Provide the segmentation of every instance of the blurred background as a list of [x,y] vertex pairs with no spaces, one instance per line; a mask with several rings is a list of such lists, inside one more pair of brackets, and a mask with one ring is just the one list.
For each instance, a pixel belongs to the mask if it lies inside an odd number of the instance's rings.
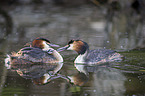
[[[0,0],[0,71],[0,95],[3,96],[145,96],[144,88],[145,90],[145,52],[144,54],[145,44],[145,0]],[[71,54],[71,52],[66,51],[61,53],[65,59],[65,63],[59,69],[59,76],[63,75],[70,77],[74,77],[77,82],[78,77],[83,83],[72,82],[70,83],[65,80],[61,79],[51,80],[53,81],[41,86],[39,86],[33,83],[39,81],[43,78],[37,78],[40,80],[26,79],[24,75],[31,75],[29,71],[36,74],[42,75],[49,70],[49,65],[41,66],[29,66],[18,68],[14,65],[15,70],[8,70],[4,64],[4,60],[7,54],[9,54],[13,51],[17,51],[24,46],[28,42],[30,42],[37,37],[43,37],[48,39],[53,43],[58,44],[62,46],[66,45],[69,40],[74,39],[81,39],[88,43],[91,49],[105,48],[120,51],[126,59],[121,62],[107,64],[107,68],[105,65],[99,66],[74,65],[73,62],[77,54]],[[56,66],[51,65],[50,70],[54,70]],[[84,85],[82,86],[73,86],[81,84]],[[22,74],[23,70],[25,73]],[[132,49],[136,50],[130,51]],[[52,66],[54,69],[51,69]]]
[[125,50],[137,48],[145,48],[145,23],[144,19],[145,11],[145,1],[143,0],[85,0],[45,0],[0,0],[0,52],[8,52],[14,50],[15,52],[16,47],[20,48],[27,42],[31,41],[37,37],[43,37],[47,38],[52,42],[57,44],[64,45],[71,39],[81,39],[87,42],[90,46],[90,48],[108,48],[116,50]]

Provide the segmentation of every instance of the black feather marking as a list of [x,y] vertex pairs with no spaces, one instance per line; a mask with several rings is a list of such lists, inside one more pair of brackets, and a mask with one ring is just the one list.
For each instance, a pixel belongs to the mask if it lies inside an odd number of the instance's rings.
[[35,40],[43,40],[49,43],[50,43],[50,41],[44,38],[40,37]]
[[70,40],[68,43],[68,45],[73,43],[74,41],[75,40]]
[[88,49],[89,51],[89,47],[87,43],[83,41],[81,41],[85,44],[79,48],[80,50],[79,49],[78,54],[84,54]]

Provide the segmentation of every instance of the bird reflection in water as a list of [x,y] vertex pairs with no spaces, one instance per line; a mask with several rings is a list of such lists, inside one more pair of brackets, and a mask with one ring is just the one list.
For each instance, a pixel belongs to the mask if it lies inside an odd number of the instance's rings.
[[31,79],[34,84],[38,85],[42,85],[46,84],[55,79],[60,78],[67,81],[69,83],[74,84],[72,85],[82,86],[89,80],[88,78],[88,74],[82,71],[78,70],[77,70],[78,72],[70,76],[63,75],[58,73],[62,67],[63,65],[63,63],[54,63],[44,64],[36,63],[34,64],[14,64],[7,66],[6,67],[12,71],[16,71],[20,76],[26,79]]
[[[123,96],[124,93],[126,89],[125,88],[124,84],[126,80],[126,78],[122,73],[121,71],[112,67],[114,65],[110,63],[109,64],[107,63],[102,64],[104,65],[100,64],[102,65],[93,66],[89,66],[85,64],[74,64],[74,65],[79,72],[82,72],[88,76],[89,76],[89,80],[87,85],[86,83],[85,86],[91,86],[92,90],[90,94],[92,96],[112,96],[113,93],[114,95],[115,96]],[[89,88],[88,90],[90,90]]]
[[61,68],[62,68],[63,64],[64,63],[54,63],[44,64],[36,63],[34,64],[15,64],[8,66],[6,66],[7,68],[13,70],[11,71],[16,71],[20,76],[26,79],[30,79],[32,80],[34,84],[41,85],[48,83],[54,79],[61,77],[56,75]]
[[67,81],[75,85],[79,86],[83,86],[89,79],[87,75],[83,73],[80,72],[71,76],[66,76]]
[[[78,86],[82,86],[82,88],[85,86],[87,86],[85,90],[90,90],[90,86],[92,88],[93,92],[89,94],[92,94],[92,96],[101,95],[103,96],[107,94],[112,95],[110,94],[115,94],[115,96],[119,96],[119,94],[123,94],[125,92],[125,88],[124,83],[126,79],[126,77],[117,69],[112,68],[111,65],[110,64],[99,65],[95,66],[89,66],[86,64],[74,64],[74,66],[76,70],[70,70],[70,68],[66,70],[62,70],[61,70],[62,66],[66,67],[64,66],[67,64],[63,65],[63,63],[56,63],[58,64],[52,63],[54,64],[31,64],[33,65],[27,64],[20,64],[11,66],[10,69],[15,71],[21,76],[24,78],[32,80],[34,84],[38,85],[42,85],[47,84],[52,81],[58,78],[62,79],[62,80],[66,81],[65,83],[70,85]],[[63,71],[65,71],[66,75],[62,74],[63,73]],[[60,72],[59,72],[60,70],[62,71]],[[69,87],[73,88],[71,86]],[[95,89],[95,93],[94,91]],[[68,71],[70,72],[67,72]]]

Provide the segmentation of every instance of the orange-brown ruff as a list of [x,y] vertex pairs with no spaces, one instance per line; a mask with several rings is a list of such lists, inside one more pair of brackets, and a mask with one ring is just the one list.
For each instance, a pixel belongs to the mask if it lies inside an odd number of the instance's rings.
[[32,46],[33,47],[39,48],[43,49],[44,47],[43,43],[42,45],[43,41],[44,40],[39,40],[35,39],[34,41],[33,39]]
[[[50,41],[44,38],[41,38],[37,37],[39,38],[34,39],[32,43],[32,47],[43,49],[46,47],[51,47],[46,45],[44,44],[43,44],[45,40],[46,44],[48,44],[49,46],[50,42]],[[48,49],[47,48],[47,50],[48,50]]]
[[51,45],[51,44],[47,39],[43,38],[36,38],[32,43],[32,47],[26,47],[21,49],[16,53],[17,52],[12,52],[12,54],[11,55],[7,55],[7,59],[6,57],[5,62],[6,66],[8,64],[26,64],[31,63],[29,64],[38,63],[56,63],[63,62],[63,58],[62,57],[57,51],[50,47]]
[[75,50],[77,52],[82,53],[80,52],[85,51],[85,48],[81,46],[85,46],[85,44],[83,42],[79,41],[74,41],[73,44],[73,50]]
[[87,43],[81,40],[70,40],[66,46],[58,49],[57,51],[60,52],[60,51],[69,50],[73,50],[77,52],[78,54],[77,58],[75,59],[74,63],[79,63],[94,64],[98,64],[107,62],[118,61],[122,60],[122,55],[119,55],[121,54],[115,52],[115,51],[107,49],[101,49],[89,50],[89,47]]

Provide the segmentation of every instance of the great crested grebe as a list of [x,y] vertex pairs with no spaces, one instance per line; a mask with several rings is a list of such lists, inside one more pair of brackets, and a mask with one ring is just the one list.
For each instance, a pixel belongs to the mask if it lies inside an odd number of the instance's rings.
[[57,49],[58,52],[66,50],[73,50],[77,52],[78,54],[77,58],[75,59],[74,63],[79,63],[94,64],[98,64],[107,62],[118,61],[122,60],[122,55],[119,55],[121,54],[115,52],[115,51],[107,49],[103,49],[89,50],[89,47],[87,43],[81,40],[71,40],[67,43],[69,44],[64,47]]
[[37,37],[39,38],[34,39],[32,43],[33,44],[29,46],[31,47],[25,47],[21,49],[16,53],[17,52],[12,52],[12,54],[11,55],[7,55],[7,58],[5,60],[5,65],[16,64],[26,64],[31,63],[29,64],[38,63],[56,63],[63,62],[63,58],[62,57],[57,51],[50,47],[50,46],[55,47],[59,47],[58,45],[52,44],[51,45],[50,41],[44,38]]

